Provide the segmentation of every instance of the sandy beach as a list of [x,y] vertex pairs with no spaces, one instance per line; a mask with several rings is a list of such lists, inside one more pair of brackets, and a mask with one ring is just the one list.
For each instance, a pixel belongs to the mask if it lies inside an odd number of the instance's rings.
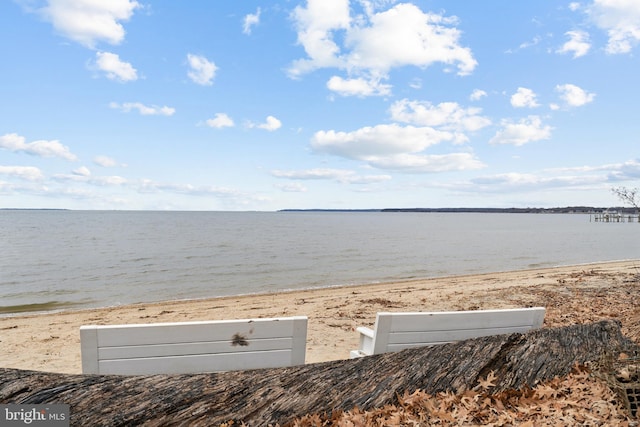
[[176,301],[40,314],[17,315],[0,318],[0,367],[67,373],[81,373],[79,326],[89,324],[120,324],[251,318],[303,315],[309,316],[306,363],[349,358],[349,351],[358,347],[356,327],[373,325],[377,311],[437,311],[544,306],[547,310],[544,327],[590,322],[614,317],[622,322],[624,333],[636,341],[640,341],[640,259],[552,268],[428,279],[379,284],[185,301]]

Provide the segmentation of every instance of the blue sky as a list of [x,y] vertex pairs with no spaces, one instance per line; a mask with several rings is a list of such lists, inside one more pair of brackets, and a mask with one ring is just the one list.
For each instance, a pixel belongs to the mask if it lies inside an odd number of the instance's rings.
[[211,210],[275,210],[289,208],[488,207],[618,206],[610,188],[640,186],[639,138],[640,3],[636,0],[540,1],[358,1],[336,0],[290,1],[16,0],[0,2],[0,94],[0,207],[94,209]]

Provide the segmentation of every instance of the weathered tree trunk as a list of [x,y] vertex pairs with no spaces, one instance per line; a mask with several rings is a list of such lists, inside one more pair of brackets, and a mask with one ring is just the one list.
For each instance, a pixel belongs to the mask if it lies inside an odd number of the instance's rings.
[[495,391],[535,384],[539,381],[568,374],[574,364],[600,360],[603,356],[616,357],[620,352],[633,346],[621,333],[619,323],[612,321],[558,328],[545,328],[528,333],[488,337],[428,348],[420,348],[351,360],[344,360],[286,368],[207,374],[138,376],[90,375],[70,375],[0,368],[0,403],[65,403],[71,406],[71,425],[113,426],[132,425],[167,426],[171,425],[210,426],[233,420],[253,426],[264,426],[277,423],[283,424],[305,414],[357,407],[367,409],[395,402],[396,394],[421,389],[431,393],[442,391],[462,391],[473,387],[492,370],[496,374]]

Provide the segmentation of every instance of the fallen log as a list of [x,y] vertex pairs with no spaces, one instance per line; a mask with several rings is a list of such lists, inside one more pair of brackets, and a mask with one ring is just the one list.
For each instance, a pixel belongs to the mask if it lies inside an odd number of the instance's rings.
[[367,409],[395,403],[397,394],[418,389],[431,393],[446,391],[460,392],[472,388],[492,371],[495,375],[495,391],[532,386],[541,381],[568,374],[574,364],[617,357],[620,352],[635,349],[635,345],[621,334],[619,322],[602,321],[597,323],[559,328],[545,328],[527,333],[485,337],[435,347],[414,349],[351,360],[343,360],[285,368],[206,374],[131,376],[99,375],[71,375],[0,368],[0,403],[42,404],[63,403],[71,405],[71,425],[114,426],[131,425],[168,426],[172,425],[213,426],[232,420],[252,426],[283,425],[297,417],[307,414],[351,409],[356,406]]

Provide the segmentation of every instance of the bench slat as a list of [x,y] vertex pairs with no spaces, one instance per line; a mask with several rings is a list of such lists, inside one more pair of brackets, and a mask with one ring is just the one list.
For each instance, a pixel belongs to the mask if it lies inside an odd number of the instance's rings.
[[127,358],[161,357],[215,353],[237,353],[241,351],[253,351],[251,352],[291,349],[293,341],[291,337],[286,338],[263,339],[255,340],[248,340],[245,345],[241,346],[230,341],[204,342],[168,344],[134,345],[130,346],[104,347],[99,348],[98,353],[99,360],[103,360]]
[[391,333],[388,342],[388,346],[395,345],[418,343],[429,343],[441,341],[444,342],[450,342],[479,337],[513,333],[524,333],[532,328],[529,326],[519,326],[517,327],[489,328],[469,329],[461,329],[446,331],[401,332],[397,332]]
[[363,333],[365,329],[357,328],[360,333],[360,349],[351,352],[351,357],[361,357],[365,355],[378,354],[393,351],[397,351],[410,347],[437,345],[467,339],[493,335],[513,333],[523,333],[542,326],[545,310],[542,306],[532,308],[437,312],[379,312],[376,317],[376,322],[372,335],[369,329],[368,334]]
[[307,316],[294,316],[285,318],[276,318],[122,325],[88,325],[80,327],[83,373],[149,374],[154,373],[190,373],[291,366],[305,363]]
[[525,309],[507,309],[503,310],[486,310],[451,312],[415,313],[390,313],[382,312],[378,314],[381,318],[388,315],[391,319],[390,332],[397,331],[421,331],[427,324],[429,330],[436,331],[457,330],[471,326],[475,329],[497,328],[513,326],[527,326],[532,327],[536,324],[537,310]]
[[290,350],[279,350],[277,351],[232,353],[220,354],[192,355],[166,358],[161,357],[155,358],[122,359],[114,360],[104,360],[99,362],[100,374],[144,375],[161,373],[166,374],[172,374],[193,373],[193,366],[205,366],[212,367],[205,372],[215,372],[235,370],[244,370],[266,368],[273,368],[291,365],[292,355]]
[[[237,321],[215,321],[215,328],[211,327],[212,322],[194,322],[172,323],[142,324],[103,326],[96,326],[100,346],[104,347],[162,343],[202,342],[231,340],[234,335],[246,339],[255,339],[292,336],[294,323],[281,318],[272,319],[249,319]],[[188,335],[184,334],[188,330]]]

